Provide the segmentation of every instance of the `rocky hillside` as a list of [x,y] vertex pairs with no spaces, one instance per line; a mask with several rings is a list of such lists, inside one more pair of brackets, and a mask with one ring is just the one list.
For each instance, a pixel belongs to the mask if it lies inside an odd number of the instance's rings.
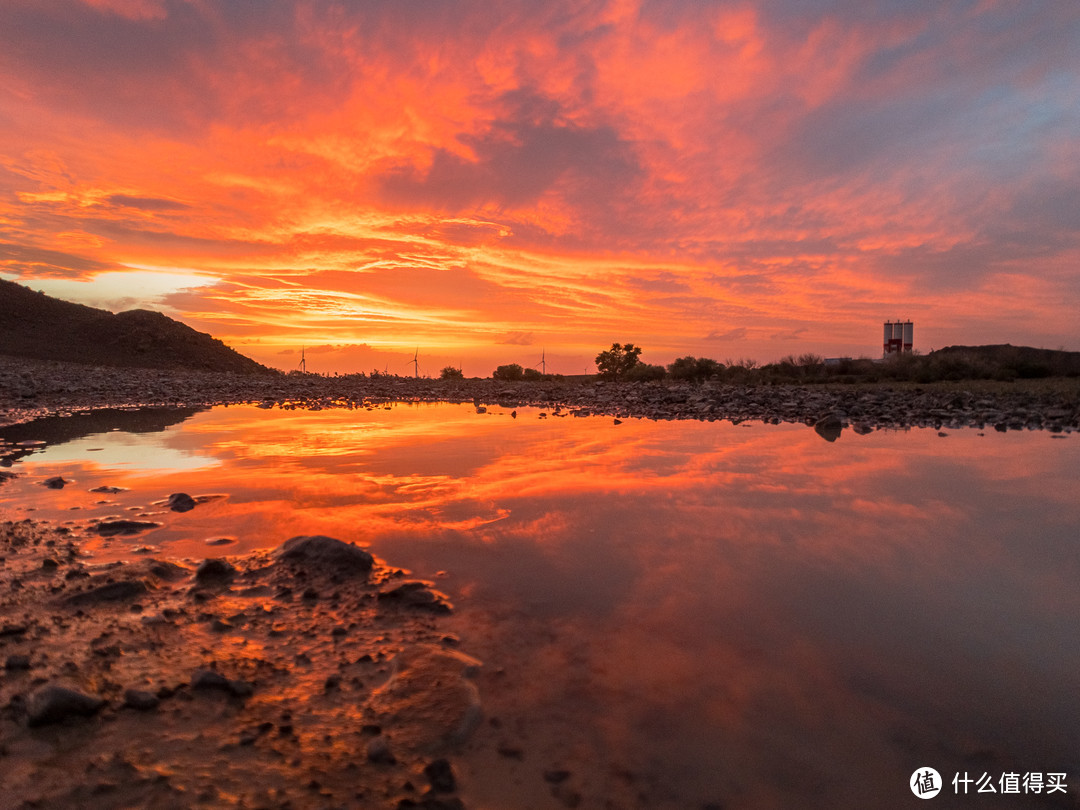
[[133,310],[116,314],[50,297],[10,281],[0,280],[0,354],[28,358],[110,366],[229,372],[245,374],[269,374],[273,372],[255,361],[238,353],[210,335],[199,332],[158,312]]

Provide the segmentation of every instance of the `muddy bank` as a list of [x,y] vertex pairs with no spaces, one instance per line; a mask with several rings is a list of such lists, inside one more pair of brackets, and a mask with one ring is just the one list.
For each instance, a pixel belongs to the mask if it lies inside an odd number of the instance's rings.
[[823,386],[811,385],[743,386],[715,383],[605,383],[601,381],[552,381],[506,383],[488,379],[450,380],[352,376],[340,377],[299,376],[253,377],[216,373],[191,373],[109,368],[32,361],[0,356],[0,425],[24,422],[43,416],[88,408],[135,406],[193,407],[222,404],[255,403],[267,408],[377,407],[387,402],[406,401],[472,402],[480,409],[494,404],[506,407],[537,406],[552,410],[554,415],[605,415],[617,418],[684,419],[779,422],[849,426],[857,431],[912,427],[956,428],[970,427],[1006,430],[1043,429],[1064,434],[1080,429],[1080,380],[1057,380],[1035,385],[964,383],[927,386]]
[[481,663],[463,653],[439,625],[452,606],[430,583],[413,580],[354,545],[319,537],[294,538],[272,551],[197,561],[154,558],[98,566],[83,555],[76,541],[39,523],[0,523],[0,767],[4,808],[373,807],[461,808],[454,756],[482,718],[474,677]]

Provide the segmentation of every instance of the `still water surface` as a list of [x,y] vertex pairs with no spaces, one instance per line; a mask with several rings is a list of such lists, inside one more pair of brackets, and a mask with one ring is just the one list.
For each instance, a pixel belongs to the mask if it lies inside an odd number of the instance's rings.
[[[400,405],[372,410],[268,411],[247,407],[95,415],[0,431],[7,440],[45,439],[9,468],[20,477],[0,486],[3,517],[69,521],[98,561],[129,557],[140,547],[192,560],[276,545],[293,535],[323,533],[366,545],[381,558],[439,582],[459,608],[446,625],[487,665],[481,684],[488,718],[461,758],[463,794],[469,807],[564,807],[579,793],[582,807],[922,807],[907,786],[916,767],[934,766],[949,783],[933,807],[1076,807],[1080,775],[1080,438],[1052,439],[1050,433],[878,432],[826,442],[807,427],[556,417],[533,408],[477,414],[470,405]],[[1067,794],[950,796],[956,772],[999,780],[1005,773],[1066,773]],[[164,525],[134,538],[99,538],[87,529],[93,518],[147,514]],[[152,503],[180,491],[225,496],[178,515]],[[573,774],[556,792],[542,772],[562,769]],[[39,485],[54,474],[75,481],[59,491]],[[88,492],[102,483],[127,489],[111,496]],[[236,542],[212,549],[205,541],[225,536]]]

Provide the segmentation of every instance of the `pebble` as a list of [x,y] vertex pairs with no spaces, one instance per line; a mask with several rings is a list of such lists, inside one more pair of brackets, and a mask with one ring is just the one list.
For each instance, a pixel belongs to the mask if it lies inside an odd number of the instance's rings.
[[198,567],[195,574],[195,578],[198,583],[203,585],[210,584],[222,584],[231,581],[235,576],[237,572],[236,568],[226,560],[221,558],[207,558]]
[[157,708],[160,703],[160,698],[154,693],[144,690],[129,688],[124,692],[124,706],[138,711],[148,711]]
[[390,749],[389,743],[386,737],[380,735],[370,740],[366,747],[366,756],[369,762],[383,764],[392,764],[397,761]]
[[217,671],[208,669],[200,669],[194,674],[191,684],[192,690],[203,691],[219,690],[237,697],[246,697],[252,694],[253,688],[251,684],[243,681],[229,679]]
[[418,799],[404,798],[399,801],[396,807],[400,810],[465,810],[465,805],[459,797],[446,797],[424,796]]
[[109,582],[68,596],[64,601],[68,606],[85,606],[97,604],[104,602],[114,602],[126,600],[146,593],[148,588],[141,580],[123,580],[116,582]]
[[7,657],[3,668],[8,671],[20,671],[29,670],[31,666],[29,655],[15,654]]
[[433,792],[450,793],[456,791],[456,779],[450,762],[446,758],[441,758],[428,763],[423,771],[431,786]]
[[105,704],[104,700],[69,687],[53,684],[47,684],[31,694],[27,705],[28,715],[28,724],[33,727],[60,722],[70,717],[88,717],[97,713]]
[[166,504],[170,510],[181,513],[189,511],[195,508],[197,502],[188,493],[172,493],[167,499]]

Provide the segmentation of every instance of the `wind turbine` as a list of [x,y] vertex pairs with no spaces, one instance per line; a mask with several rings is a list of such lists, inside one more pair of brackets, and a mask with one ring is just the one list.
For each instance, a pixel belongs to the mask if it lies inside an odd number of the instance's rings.
[[306,373],[306,362],[305,351],[306,347],[302,347],[302,358],[299,367],[302,373]]
[[414,367],[414,377],[418,377],[418,346],[414,354],[414,361],[413,359]]

